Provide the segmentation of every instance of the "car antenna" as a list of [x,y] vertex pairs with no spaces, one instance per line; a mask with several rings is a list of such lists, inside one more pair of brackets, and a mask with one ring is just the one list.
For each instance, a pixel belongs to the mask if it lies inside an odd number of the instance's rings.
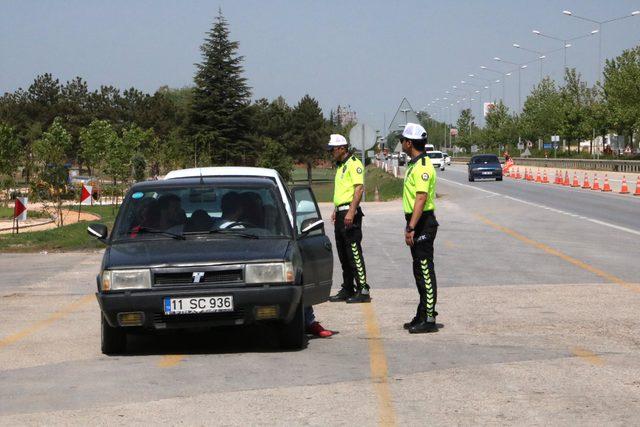
[[204,182],[202,173],[201,169],[199,170],[200,176],[200,185],[204,185]]

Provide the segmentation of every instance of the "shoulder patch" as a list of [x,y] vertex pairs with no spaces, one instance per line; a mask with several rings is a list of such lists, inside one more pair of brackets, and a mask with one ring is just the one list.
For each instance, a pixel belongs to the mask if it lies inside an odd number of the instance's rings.
[[422,174],[422,178],[424,181],[428,181],[430,177],[428,173],[424,173]]
[[361,167],[357,167],[356,171],[357,171],[358,174],[362,174],[363,173],[363,169]]

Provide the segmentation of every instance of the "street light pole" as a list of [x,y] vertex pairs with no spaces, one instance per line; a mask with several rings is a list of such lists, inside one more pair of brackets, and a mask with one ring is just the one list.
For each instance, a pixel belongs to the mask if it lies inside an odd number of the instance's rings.
[[537,54],[538,56],[539,63],[540,67],[540,81],[542,80],[543,76],[542,60],[546,58],[546,56],[544,52],[536,51],[537,50],[530,49],[523,47],[519,44],[513,42],[512,46],[521,50]]
[[508,64],[515,65],[518,67],[518,109],[520,112],[522,108],[521,95],[521,70],[527,68],[527,63],[521,64],[505,60],[498,57],[494,57],[494,60],[499,62],[503,62]]
[[504,104],[506,102],[505,98],[506,92],[505,84],[506,86],[506,78],[507,76],[511,76],[512,72],[504,72],[486,67],[487,66],[481,66],[479,67],[483,70],[488,71],[499,74],[503,76],[502,83],[502,99]]
[[598,29],[592,32],[592,34],[596,32],[598,33],[599,40],[598,57],[599,75],[601,76],[603,71],[602,62],[602,25],[605,24],[629,18],[640,15],[640,10],[633,11],[630,14],[606,20],[600,21],[589,18],[576,15],[572,12],[568,10],[564,10],[562,13],[566,16],[572,17],[592,23],[598,24]]
[[538,30],[532,30],[533,34],[543,37],[562,42],[563,43],[564,65],[564,71],[566,75],[567,63],[566,49],[572,47],[572,44],[568,42],[577,40],[588,37],[600,32],[596,29],[587,34],[582,35],[567,39],[565,39],[543,33]]

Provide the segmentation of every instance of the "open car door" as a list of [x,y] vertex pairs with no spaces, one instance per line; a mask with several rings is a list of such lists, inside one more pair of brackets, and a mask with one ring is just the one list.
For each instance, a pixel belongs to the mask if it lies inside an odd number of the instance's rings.
[[297,244],[303,259],[304,304],[308,306],[318,304],[328,300],[332,284],[333,270],[333,262],[332,245],[324,230],[324,225],[313,191],[308,187],[293,187],[292,192],[294,204],[295,227]]

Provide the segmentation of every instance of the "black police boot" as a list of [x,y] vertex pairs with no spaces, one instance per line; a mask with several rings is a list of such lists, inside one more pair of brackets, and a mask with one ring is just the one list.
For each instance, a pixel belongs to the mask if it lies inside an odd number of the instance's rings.
[[371,300],[371,298],[368,290],[358,290],[355,295],[351,297],[346,300],[346,303],[350,304],[357,303],[369,303]]
[[[438,330],[437,325],[436,327],[435,319],[431,318],[431,319],[423,319],[414,325],[408,328],[409,333],[413,334],[437,332]],[[428,320],[434,319],[431,321]]]
[[354,292],[347,289],[343,287],[336,295],[330,296],[329,301],[332,302],[339,302],[346,301],[346,300],[354,295]]
[[403,324],[403,328],[406,330],[415,325],[420,321],[420,318],[416,316],[414,316],[414,318],[409,322]]

